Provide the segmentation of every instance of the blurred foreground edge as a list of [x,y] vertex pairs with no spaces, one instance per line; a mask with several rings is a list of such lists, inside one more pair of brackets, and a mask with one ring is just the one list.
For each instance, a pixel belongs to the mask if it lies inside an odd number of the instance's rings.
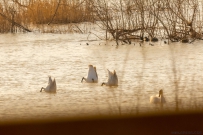
[[71,135],[84,135],[82,134],[89,135],[149,135],[147,134],[154,135],[185,135],[183,134],[192,135],[203,135],[203,111],[189,111],[191,112],[167,113],[163,113],[159,114],[155,113],[153,114],[134,116],[136,115],[114,116],[99,116],[87,117],[75,119],[71,118],[47,119],[43,120],[13,121],[2,123],[0,123],[0,135],[64,135],[62,134]]

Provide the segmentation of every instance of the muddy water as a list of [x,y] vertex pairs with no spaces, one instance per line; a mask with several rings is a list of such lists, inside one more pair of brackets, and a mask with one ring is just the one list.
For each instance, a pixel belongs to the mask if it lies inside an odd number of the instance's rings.
[[[141,48],[137,42],[127,45],[121,45],[117,48],[114,41],[102,41],[93,36],[88,37],[89,41],[87,41],[87,35],[83,34],[51,34],[29,33],[27,34],[4,34],[0,35],[0,96],[0,117],[1,121],[11,119],[41,118],[50,117],[77,116],[97,114],[111,114],[142,113],[157,110],[161,110],[160,106],[149,104],[149,96],[156,95],[160,89],[163,89],[167,102],[162,109],[169,110],[173,110],[178,107],[180,109],[201,109],[203,101],[203,77],[202,73],[203,65],[203,50],[202,41],[197,41],[193,44],[186,44],[176,43],[168,45],[162,42],[154,43],[154,47],[146,43]],[[89,63],[96,66],[99,78],[99,83],[95,84],[81,83],[82,76],[86,77]],[[106,81],[107,77],[107,73],[106,69],[112,70],[116,70],[119,81],[119,87],[113,87],[101,86],[102,82]],[[56,79],[58,91],[54,94],[44,92],[40,92],[41,87],[46,87],[48,80],[48,74]]]

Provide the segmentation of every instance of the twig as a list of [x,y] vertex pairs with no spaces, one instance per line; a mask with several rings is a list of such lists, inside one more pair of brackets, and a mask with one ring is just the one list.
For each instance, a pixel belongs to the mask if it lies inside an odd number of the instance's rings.
[[76,25],[73,25],[80,31],[83,35],[83,31]]
[[49,26],[51,24],[58,10],[61,0],[59,0],[59,1],[54,14],[52,17],[52,18],[48,24]]
[[104,40],[95,34],[91,32],[90,31],[88,36],[87,39],[88,40],[90,34],[92,34],[99,38],[100,40]]

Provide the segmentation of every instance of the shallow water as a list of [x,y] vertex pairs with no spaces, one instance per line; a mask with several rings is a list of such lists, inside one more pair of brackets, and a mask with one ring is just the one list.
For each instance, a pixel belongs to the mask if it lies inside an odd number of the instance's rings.
[[[202,83],[203,79],[202,73],[203,65],[203,50],[202,41],[197,41],[193,44],[188,44],[176,43],[168,45],[163,43],[163,41],[158,42],[151,46],[146,42],[141,48],[138,43],[134,42],[130,45],[121,45],[117,48],[114,41],[105,41],[99,40],[94,36],[90,36],[87,42],[87,35],[83,34],[50,34],[28,33],[26,34],[1,34],[0,37],[0,93],[0,117],[1,121],[12,119],[17,119],[74,116],[78,116],[97,114],[111,114],[142,113],[157,110],[161,110],[160,106],[149,104],[149,96],[156,95],[160,89],[163,89],[167,102],[162,109],[169,110],[174,110],[178,107],[180,110],[191,109],[201,109],[203,98],[203,87]],[[81,83],[82,76],[86,78],[89,64],[96,65],[100,83],[96,84]],[[107,68],[110,70],[116,70],[119,81],[119,87],[113,87],[101,86],[102,82],[106,81],[107,77]],[[53,94],[44,92],[40,92],[41,87],[46,87],[48,80],[48,74],[56,79],[57,87],[57,93]]]

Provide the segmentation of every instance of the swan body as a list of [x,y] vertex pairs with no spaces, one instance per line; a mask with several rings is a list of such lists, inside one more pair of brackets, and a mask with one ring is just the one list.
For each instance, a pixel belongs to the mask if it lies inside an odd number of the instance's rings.
[[88,66],[89,68],[88,74],[86,79],[84,76],[81,81],[82,83],[83,81],[84,80],[88,83],[97,83],[98,81],[98,77],[96,69],[97,68],[92,66],[94,65],[90,65]]
[[108,86],[118,86],[118,79],[115,69],[114,72],[112,72],[107,69],[108,73],[108,81],[107,82],[103,82],[101,86],[105,85]]
[[45,92],[56,92],[57,86],[56,88],[56,83],[55,78],[53,81],[50,75],[49,77],[48,84],[46,88],[42,87],[40,91],[41,93],[43,89]]
[[163,90],[160,90],[158,95],[154,96],[151,96],[150,99],[150,103],[158,104],[162,103],[161,104],[166,102],[164,97],[163,94]]

